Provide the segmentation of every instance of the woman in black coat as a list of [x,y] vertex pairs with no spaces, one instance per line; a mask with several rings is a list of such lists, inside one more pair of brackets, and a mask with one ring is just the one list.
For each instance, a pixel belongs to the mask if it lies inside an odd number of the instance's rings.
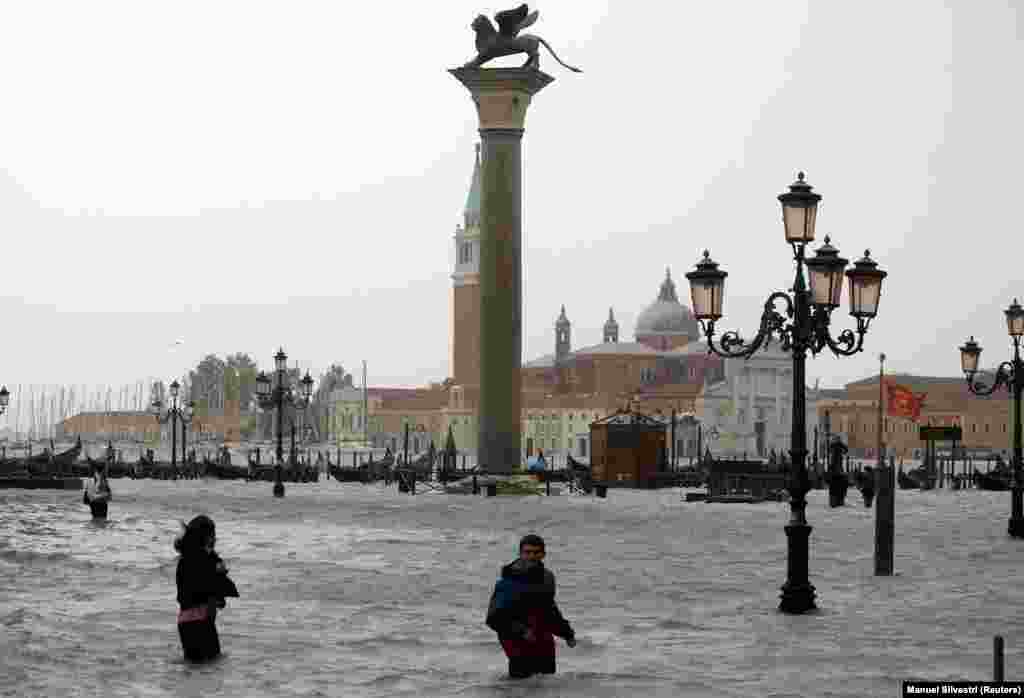
[[176,570],[177,598],[180,608],[177,620],[179,633],[186,661],[204,661],[216,658],[221,654],[219,639],[215,623],[217,610],[226,606],[226,597],[239,597],[236,586],[227,575],[227,569],[222,560],[214,551],[215,539],[215,524],[208,516],[200,515],[189,521],[182,535],[175,542],[174,546],[180,555]]

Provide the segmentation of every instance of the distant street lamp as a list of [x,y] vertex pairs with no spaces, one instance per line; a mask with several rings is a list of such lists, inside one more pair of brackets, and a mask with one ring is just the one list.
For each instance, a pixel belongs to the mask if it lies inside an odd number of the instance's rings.
[[1008,534],[1014,538],[1024,538],[1024,475],[1022,471],[1022,427],[1021,400],[1024,389],[1024,362],[1021,358],[1020,349],[1021,338],[1024,333],[1024,309],[1015,298],[1005,313],[1008,331],[1013,343],[1014,353],[1012,360],[1004,362],[997,368],[991,387],[975,380],[978,370],[978,363],[982,349],[972,337],[960,348],[962,367],[970,392],[981,396],[990,395],[1000,387],[1006,387],[1013,397],[1014,411],[1013,480],[1011,491],[1011,514],[1008,525]]
[[[177,420],[181,421],[184,427],[192,421],[195,403],[191,401],[183,406],[178,406],[179,383],[175,380],[169,386],[172,402],[165,414],[161,414],[162,401],[158,399],[153,402],[152,407],[156,419],[159,424],[165,424],[170,420],[172,437],[171,460],[172,469],[176,467],[176,448]],[[183,463],[185,460],[185,445],[183,436]]]
[[[0,415],[2,415],[7,409],[9,402],[9,392],[4,385],[0,390]],[[6,437],[2,449],[2,455],[0,455],[3,459],[6,459]]]
[[[805,259],[805,247],[814,240],[817,206],[822,196],[812,192],[801,171],[789,191],[778,196],[782,209],[786,242],[792,245],[797,274],[790,293],[774,292],[766,300],[758,334],[748,343],[735,331],[723,333],[717,349],[714,344],[715,324],[722,316],[724,281],[728,273],[719,269],[706,250],[695,271],[685,274],[690,283],[693,312],[708,342],[708,352],[727,358],[749,358],[777,333],[783,350],[791,350],[793,365],[791,460],[790,478],[787,487],[790,494],[791,519],[784,528],[788,541],[787,580],[782,589],[780,610],[787,613],[802,613],[815,608],[815,591],[808,578],[809,536],[812,529],[805,519],[806,495],[810,488],[807,470],[805,361],[808,350],[815,355],[827,347],[838,356],[850,356],[862,350],[864,336],[877,312],[882,282],[887,273],[878,269],[868,252],[845,274],[850,280],[850,313],[857,321],[856,335],[849,328],[834,338],[829,333],[831,313],[841,302],[844,270],[849,260],[840,257],[827,236],[813,258]],[[778,302],[784,303],[784,314],[775,309]],[[805,265],[808,271],[809,287],[804,274]]]
[[266,373],[261,371],[257,378],[257,398],[260,408],[266,410],[277,409],[277,423],[276,434],[277,440],[275,474],[273,493],[275,497],[284,497],[284,487],[282,479],[284,407],[289,405],[296,409],[304,409],[309,405],[312,393],[313,381],[308,372],[301,381],[301,394],[296,396],[291,385],[287,385],[287,357],[282,348],[275,356],[275,378],[271,379]]

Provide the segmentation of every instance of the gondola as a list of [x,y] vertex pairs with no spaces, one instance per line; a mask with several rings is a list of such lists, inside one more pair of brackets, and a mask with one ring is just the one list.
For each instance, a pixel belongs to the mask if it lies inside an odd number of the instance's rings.
[[74,446],[63,452],[53,456],[53,464],[60,466],[69,466],[75,463],[81,454],[82,450],[82,443],[79,439]]
[[30,474],[28,469],[24,461],[16,458],[0,460],[0,476],[7,477],[24,477]]
[[974,471],[974,478],[978,489],[993,491],[1007,491],[1011,489],[1012,477],[1008,471],[1001,471],[997,470],[989,473],[982,473],[976,469]]
[[225,480],[248,479],[265,479],[258,477],[252,477],[253,472],[249,467],[236,466],[229,464],[222,464],[205,457],[199,466],[204,473],[204,477],[213,477]]
[[[242,471],[244,477],[250,480],[263,481],[274,481],[276,477],[276,470],[274,465],[256,465],[251,462],[248,468],[229,465],[209,465],[207,469],[216,469],[222,478],[227,479],[238,478],[237,473]],[[295,463],[281,467],[281,481],[286,482],[316,482],[319,478],[319,474],[315,467]]]
[[920,489],[920,484],[916,479],[901,471],[899,471],[897,477],[898,485],[900,489]]
[[53,477],[71,471],[73,465],[81,453],[82,446],[79,440],[74,446],[67,450],[55,455],[48,450],[41,454],[18,460],[22,468],[32,477]]
[[371,460],[365,463],[360,464],[353,468],[349,467],[330,466],[328,474],[340,482],[369,482],[384,478],[390,471],[396,461],[391,453],[387,452],[381,460],[375,461]]
[[433,467],[433,460],[429,451],[427,451],[417,458],[399,467],[404,470],[409,470],[416,471],[418,478],[421,479],[430,475]]
[[105,470],[108,478],[115,478],[130,477],[132,474],[132,469],[130,465],[122,462],[115,462],[109,463],[105,461],[95,460],[87,456],[86,459],[90,469],[96,469]]
[[339,482],[360,482],[364,483],[369,481],[369,472],[367,468],[363,467],[340,467],[332,464],[328,469],[328,474]]

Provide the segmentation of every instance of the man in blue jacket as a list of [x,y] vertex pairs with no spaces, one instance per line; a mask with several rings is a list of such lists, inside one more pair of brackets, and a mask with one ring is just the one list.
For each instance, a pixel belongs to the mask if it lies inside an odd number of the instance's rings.
[[575,634],[570,624],[562,615],[555,601],[556,584],[554,574],[544,567],[545,546],[542,537],[532,534],[521,538],[519,559],[502,567],[501,578],[496,584],[488,609],[486,624],[496,632],[509,661],[509,673],[512,678],[525,678],[537,673],[554,674],[556,669],[554,636],[562,637],[570,648],[576,646]]

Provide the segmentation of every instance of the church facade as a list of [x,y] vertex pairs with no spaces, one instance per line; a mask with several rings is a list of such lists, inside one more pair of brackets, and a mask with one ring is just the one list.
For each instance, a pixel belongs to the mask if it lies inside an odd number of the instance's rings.
[[[696,412],[704,430],[704,447],[717,457],[730,458],[766,458],[772,453],[789,456],[792,434],[792,355],[774,343],[759,351],[749,359],[731,359],[725,362],[725,373],[720,380],[708,384],[697,400]],[[818,405],[819,391],[814,388],[806,390],[806,432],[808,453],[813,453],[815,417]],[[706,350],[706,344],[700,344],[700,350]]]

